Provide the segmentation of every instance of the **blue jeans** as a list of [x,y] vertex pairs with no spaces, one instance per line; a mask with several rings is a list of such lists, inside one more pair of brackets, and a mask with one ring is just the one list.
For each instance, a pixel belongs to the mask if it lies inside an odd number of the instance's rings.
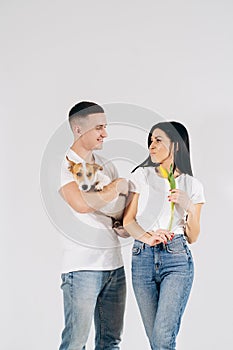
[[95,335],[95,350],[106,350],[119,349],[119,344],[121,340],[121,335],[122,331],[125,306],[126,288],[125,275],[124,268],[122,267],[115,270],[107,271],[79,271],[62,274],[62,283],[61,287],[63,291],[64,301],[65,327],[62,333],[62,341],[59,350],[84,350],[90,330],[93,317],[94,315],[96,337]]
[[180,326],[181,318],[185,308],[190,292],[193,280],[193,260],[185,239],[182,235],[177,235],[165,245],[161,244],[152,247],[136,240],[133,247],[132,254],[132,278],[134,291],[143,322],[150,344],[152,350],[174,350],[176,346],[176,339]]

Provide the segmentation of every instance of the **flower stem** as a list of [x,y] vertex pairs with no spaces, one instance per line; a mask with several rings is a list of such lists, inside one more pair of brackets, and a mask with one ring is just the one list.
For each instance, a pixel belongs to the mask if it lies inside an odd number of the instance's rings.
[[[176,184],[173,172],[173,166],[171,163],[170,167],[170,171],[164,168],[160,165],[159,169],[162,176],[162,177],[167,179],[170,185],[170,188],[171,190],[176,188]],[[174,217],[175,203],[172,202],[171,205],[171,214],[169,223],[168,230],[171,231]]]
[[169,223],[168,230],[171,231],[174,217],[174,211],[175,207],[174,203],[171,203],[171,214]]

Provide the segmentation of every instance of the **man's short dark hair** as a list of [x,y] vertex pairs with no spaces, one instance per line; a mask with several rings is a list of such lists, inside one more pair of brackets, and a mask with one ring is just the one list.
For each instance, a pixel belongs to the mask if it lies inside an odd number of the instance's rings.
[[82,101],[73,106],[69,112],[69,122],[70,122],[76,118],[81,119],[86,117],[91,114],[104,113],[104,109],[99,105],[93,102],[83,101]]

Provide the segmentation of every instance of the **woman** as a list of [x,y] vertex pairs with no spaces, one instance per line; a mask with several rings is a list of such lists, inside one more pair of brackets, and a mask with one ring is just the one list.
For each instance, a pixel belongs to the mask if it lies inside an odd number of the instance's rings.
[[[205,200],[201,183],[193,176],[190,159],[189,148],[189,138],[186,128],[178,122],[162,122],[153,126],[148,137],[149,157],[132,172],[130,182],[130,193],[127,207],[124,216],[124,227],[135,239],[133,248],[132,265],[132,279],[134,291],[146,332],[153,350],[175,349],[177,336],[181,320],[190,292],[193,280],[193,261],[187,242],[192,243],[197,240],[200,229],[200,219],[201,207]],[[164,173],[172,171],[175,181],[175,189],[171,190],[168,179],[164,177]],[[173,219],[171,219],[171,205],[175,206]]]

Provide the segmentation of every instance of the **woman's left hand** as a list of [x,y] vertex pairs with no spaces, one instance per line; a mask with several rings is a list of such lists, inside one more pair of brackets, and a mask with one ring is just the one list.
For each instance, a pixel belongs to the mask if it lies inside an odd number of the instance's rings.
[[192,203],[189,197],[186,192],[183,191],[178,189],[173,189],[171,190],[170,191],[170,195],[168,196],[168,200],[179,205],[180,207],[186,211],[189,211],[192,205]]

